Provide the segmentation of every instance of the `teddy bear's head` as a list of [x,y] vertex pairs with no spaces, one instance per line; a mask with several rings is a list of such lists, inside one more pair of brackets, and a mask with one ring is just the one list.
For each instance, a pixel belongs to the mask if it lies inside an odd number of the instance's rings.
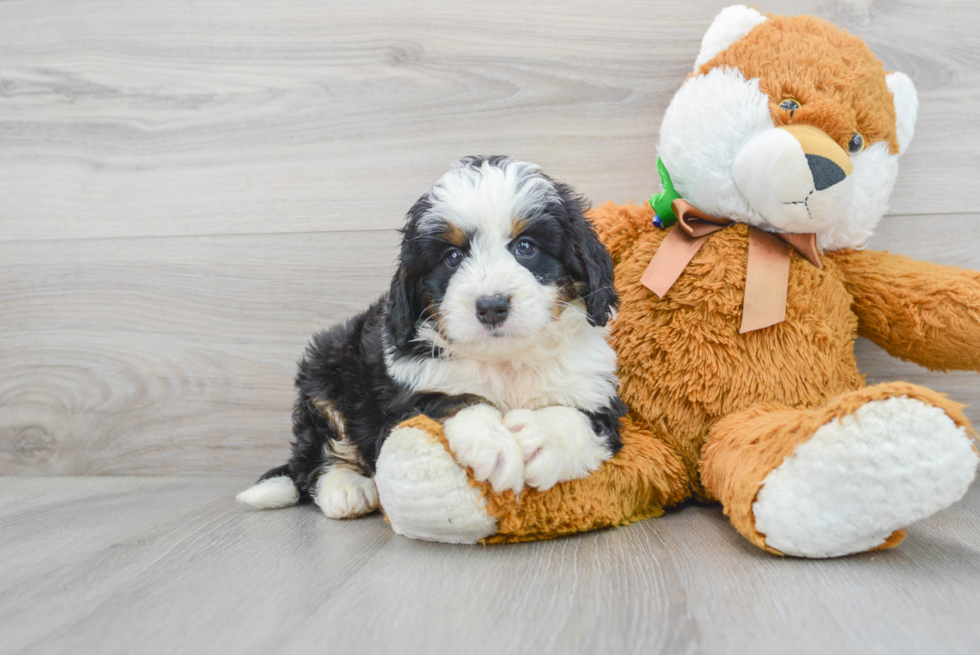
[[888,73],[863,41],[822,20],[808,16],[766,16],[741,4],[722,9],[704,36],[694,70],[672,100],[662,122],[658,152],[678,195],[705,212],[776,232],[816,233],[818,246],[827,250],[864,245],[887,208],[898,170],[897,160],[913,137],[918,101],[912,81],[903,73]]

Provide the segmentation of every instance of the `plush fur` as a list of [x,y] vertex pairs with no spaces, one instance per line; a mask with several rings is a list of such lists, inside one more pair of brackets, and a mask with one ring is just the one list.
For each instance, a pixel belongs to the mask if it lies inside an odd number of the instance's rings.
[[723,8],[703,37],[700,50],[694,64],[695,73],[706,63],[725,50],[735,42],[744,37],[754,28],[766,20],[759,12],[743,5],[735,5]]
[[907,396],[894,396],[865,403],[836,421],[824,422],[768,475],[752,507],[756,531],[765,535],[765,544],[778,551],[798,553],[810,557],[833,557],[877,547],[895,532],[946,507],[960,499],[974,478],[976,463],[966,431],[938,407]]
[[526,484],[542,489],[589,473],[620,449],[618,418],[626,411],[616,393],[616,355],[606,340],[606,323],[616,303],[610,258],[584,215],[587,204],[568,187],[552,180],[533,165],[503,157],[470,157],[456,164],[409,210],[398,265],[389,293],[356,318],[314,335],[295,378],[298,394],[293,416],[293,455],[289,462],[266,473],[255,486],[239,495],[240,502],[263,510],[314,500],[331,519],[359,516],[378,508],[378,492],[372,479],[381,447],[394,425],[419,413],[444,421],[459,456],[495,488],[519,490]]
[[441,441],[431,437],[434,432],[442,433],[442,425],[428,417],[417,416],[398,427],[387,440],[377,463],[377,480],[379,493],[385,496],[385,510],[394,520],[393,527],[398,531],[411,533],[420,539],[452,543],[474,543],[497,532],[497,520],[487,509],[486,503],[481,497],[481,490],[474,484],[466,469],[462,469]]
[[[613,260],[621,305],[609,336],[619,355],[620,394],[631,410],[621,426],[622,450],[589,477],[560,483],[546,491],[497,491],[466,473],[480,497],[459,499],[471,511],[483,510],[495,520],[479,540],[493,542],[544,538],[648,518],[687,498],[720,502],[733,525],[750,542],[771,553],[821,558],[898,545],[905,533],[900,529],[957,501],[973,478],[978,462],[970,426],[957,403],[920,386],[897,382],[866,387],[854,355],[854,339],[863,334],[895,355],[933,368],[980,370],[980,274],[850,247],[864,242],[884,212],[897,168],[897,154],[906,148],[914,129],[915,93],[907,78],[888,76],[861,40],[814,18],[769,16],[745,32],[750,9],[723,12],[711,30],[702,51],[715,52],[679,90],[661,126],[660,151],[680,195],[706,212],[734,219],[736,224],[711,235],[662,299],[639,281],[669,232],[655,227],[651,207],[608,203],[592,210],[592,219]],[[742,192],[731,170],[737,155],[753,136],[786,127],[791,121],[820,132],[819,145],[853,187],[841,208],[815,221],[823,262],[822,268],[791,251],[785,321],[741,335],[749,225],[778,232],[776,221]],[[399,533],[418,537],[428,524],[446,523],[442,512],[421,513],[422,503],[403,502],[388,518]],[[438,425],[418,417],[392,433],[393,441],[426,439],[456,452]],[[777,137],[813,176],[813,140]],[[414,479],[410,494],[419,499],[440,480]],[[780,106],[788,94],[801,102],[790,118]],[[391,459],[382,475],[395,476],[404,463]],[[854,132],[861,131],[868,143],[849,151]],[[407,487],[393,485],[387,492],[394,496]]]

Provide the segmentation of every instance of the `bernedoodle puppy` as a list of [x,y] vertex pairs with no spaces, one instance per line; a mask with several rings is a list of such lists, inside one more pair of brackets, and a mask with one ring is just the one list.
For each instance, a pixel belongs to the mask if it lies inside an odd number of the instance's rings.
[[372,477],[383,441],[399,422],[420,413],[444,422],[446,437],[457,459],[497,490],[511,489],[518,494],[525,484],[544,490],[560,482],[586,476],[620,449],[619,420],[626,410],[617,393],[616,354],[606,341],[606,324],[617,303],[611,259],[584,214],[588,204],[568,186],[554,181],[533,164],[498,156],[466,158],[455,164],[408,212],[397,269],[388,292],[361,315],[314,335],[299,366],[293,422],[293,453],[289,463],[266,472],[257,484],[237,496],[241,503],[264,510],[313,501],[331,518],[351,518],[376,510],[379,495]]

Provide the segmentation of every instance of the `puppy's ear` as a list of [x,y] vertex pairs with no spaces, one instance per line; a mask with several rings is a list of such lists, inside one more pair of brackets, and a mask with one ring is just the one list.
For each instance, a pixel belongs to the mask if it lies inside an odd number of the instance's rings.
[[416,336],[416,326],[423,312],[421,283],[415,271],[416,262],[414,252],[418,221],[430,206],[427,194],[417,202],[408,213],[407,222],[402,232],[402,242],[398,266],[392,281],[387,300],[385,322],[387,331],[392,340],[392,344],[399,350],[404,350]]
[[385,320],[387,330],[397,350],[404,350],[415,336],[416,322],[422,311],[417,282],[412,277],[401,262],[392,281],[387,301],[387,307]]
[[592,325],[605,326],[614,307],[618,307],[618,299],[613,282],[613,265],[609,252],[599,240],[594,228],[585,215],[589,203],[565,184],[555,184],[568,216],[572,249],[570,261],[567,266],[578,282],[584,283],[585,289],[581,295],[584,299],[589,320]]

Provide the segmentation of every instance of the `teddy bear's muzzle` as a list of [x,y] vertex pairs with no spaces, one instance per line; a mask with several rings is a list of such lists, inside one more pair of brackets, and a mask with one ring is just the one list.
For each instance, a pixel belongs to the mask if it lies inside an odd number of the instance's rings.
[[818,231],[841,219],[853,197],[852,165],[847,153],[823,131],[808,125],[790,125],[765,130],[752,136],[736,155],[733,166],[733,175],[737,186],[753,208],[772,226],[782,231],[806,233]]

